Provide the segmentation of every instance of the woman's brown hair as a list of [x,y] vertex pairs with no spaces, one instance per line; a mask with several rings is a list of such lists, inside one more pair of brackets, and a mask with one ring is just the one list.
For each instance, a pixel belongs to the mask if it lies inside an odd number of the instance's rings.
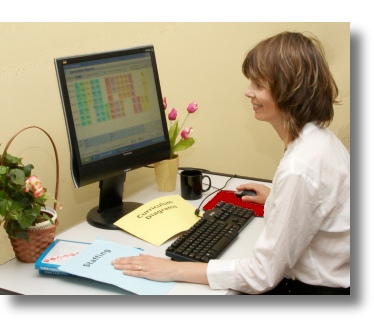
[[283,116],[288,136],[286,143],[290,143],[297,138],[304,125],[309,122],[314,122],[320,126],[328,126],[332,120],[334,115],[333,104],[337,104],[338,89],[332,76],[325,58],[323,47],[318,39],[314,37],[307,37],[300,33],[284,32],[260,42],[248,53],[242,65],[243,74],[249,79],[267,87]]

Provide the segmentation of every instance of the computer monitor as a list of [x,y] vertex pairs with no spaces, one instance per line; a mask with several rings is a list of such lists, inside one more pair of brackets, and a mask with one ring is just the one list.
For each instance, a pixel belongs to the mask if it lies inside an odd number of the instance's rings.
[[113,223],[142,204],[123,201],[123,195],[126,172],[151,164],[169,157],[170,145],[154,49],[152,45],[70,57],[56,58],[55,65],[65,119],[71,155],[71,170],[73,182],[77,188],[98,182],[100,190],[99,204],[87,214],[87,222],[96,227],[106,229],[118,229]]

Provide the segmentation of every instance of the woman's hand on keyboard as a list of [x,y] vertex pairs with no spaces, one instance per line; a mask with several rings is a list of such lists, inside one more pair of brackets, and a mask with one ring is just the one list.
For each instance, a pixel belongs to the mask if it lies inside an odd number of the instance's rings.
[[252,183],[246,183],[248,184],[243,184],[235,188],[240,191],[243,190],[251,190],[255,191],[257,195],[255,196],[244,196],[243,195],[242,200],[259,204],[265,204],[265,202],[270,192],[270,188],[262,184]]

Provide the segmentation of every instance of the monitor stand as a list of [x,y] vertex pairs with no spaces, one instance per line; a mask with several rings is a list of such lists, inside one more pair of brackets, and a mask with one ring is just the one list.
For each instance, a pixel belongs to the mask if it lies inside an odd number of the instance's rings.
[[89,211],[86,218],[88,223],[93,226],[99,228],[112,230],[121,229],[113,224],[124,216],[144,204],[141,203],[133,202],[123,202],[123,194],[126,177],[126,173],[122,173],[122,174],[106,179],[100,181],[99,185],[100,191],[99,206],[95,207]]

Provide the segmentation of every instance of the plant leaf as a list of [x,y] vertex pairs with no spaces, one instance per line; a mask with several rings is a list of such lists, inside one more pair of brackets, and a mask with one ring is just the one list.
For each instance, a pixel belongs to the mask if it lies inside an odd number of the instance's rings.
[[10,176],[11,174],[11,179],[15,184],[20,185],[24,185],[25,181],[25,174],[23,170],[19,169],[15,168],[17,169],[11,169],[9,172]]
[[194,138],[191,137],[186,139],[181,139],[175,146],[174,151],[176,152],[184,150],[190,147],[196,142]]
[[8,167],[4,166],[0,166],[0,175],[6,174],[8,169]]
[[174,149],[175,144],[179,131],[178,125],[178,121],[175,121],[172,125],[169,130],[169,135],[171,151],[171,156],[173,156],[175,152],[175,147]]
[[26,211],[22,211],[21,213],[17,213],[17,220],[21,228],[22,229],[24,230],[31,226],[35,220],[38,215],[34,210],[30,210]]

